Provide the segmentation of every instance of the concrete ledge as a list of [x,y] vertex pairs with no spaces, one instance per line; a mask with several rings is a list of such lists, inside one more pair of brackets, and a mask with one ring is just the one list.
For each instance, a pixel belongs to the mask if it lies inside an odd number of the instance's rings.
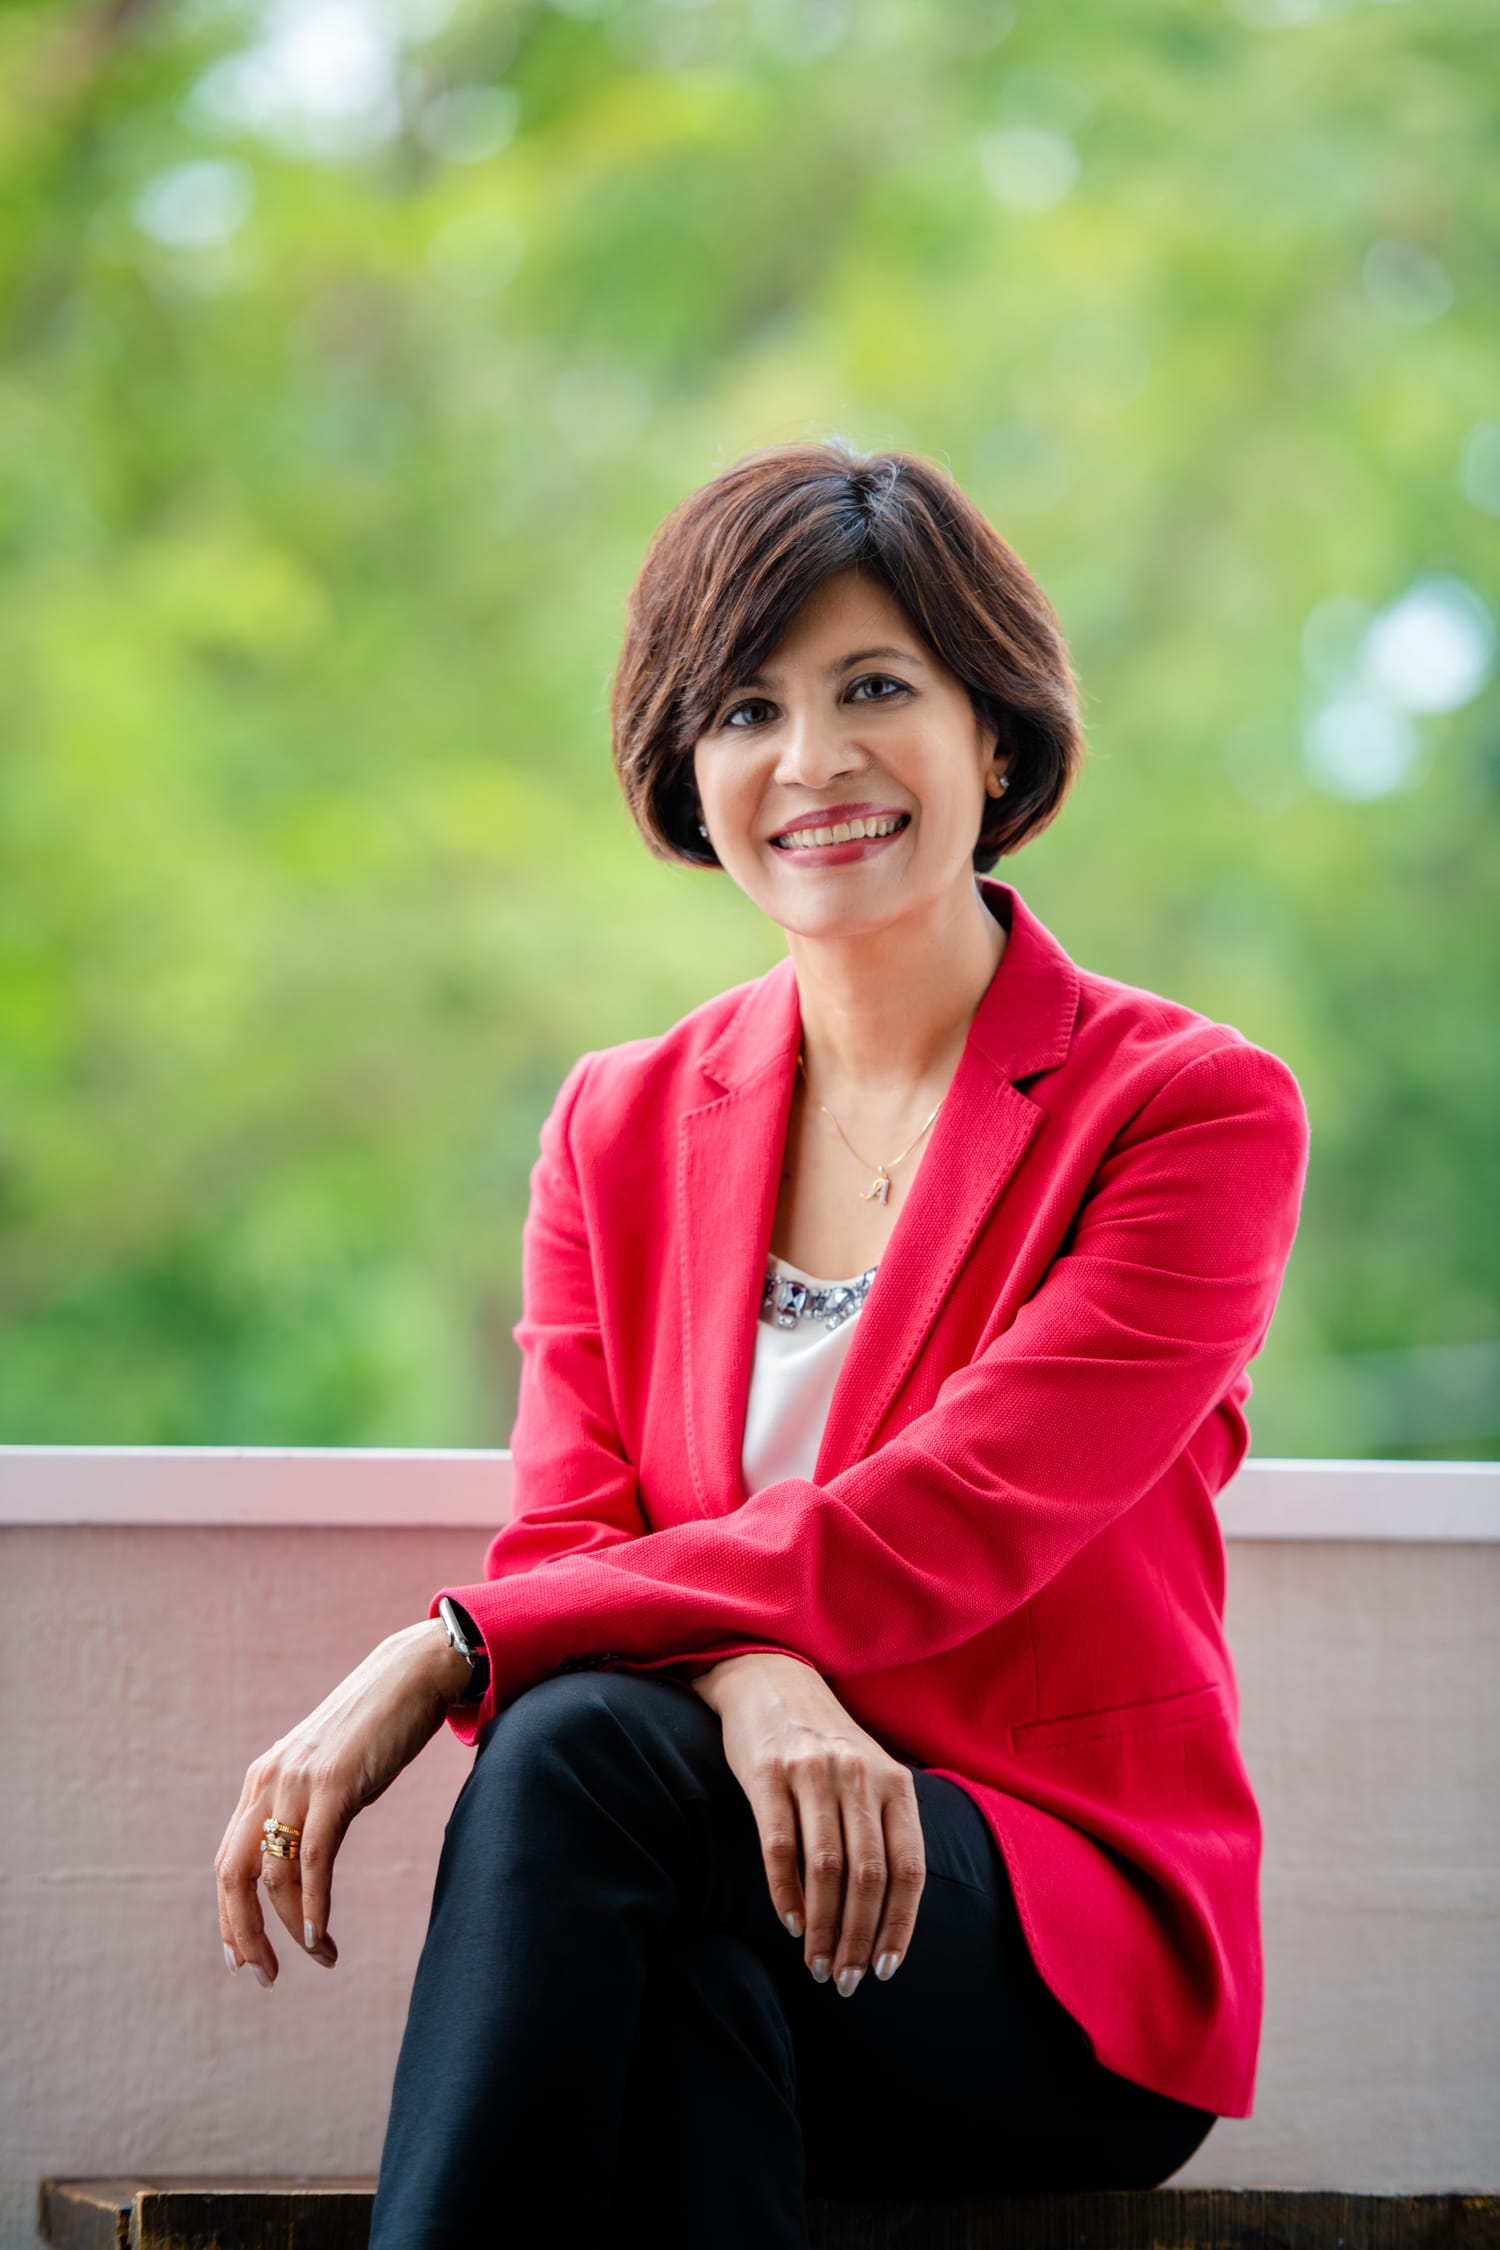
[[[1383,2196],[1295,2190],[1166,2190],[1031,2195],[924,2202],[809,2201],[809,2229],[814,2250],[1178,2250],[1406,2250],[1487,2250],[1500,2243],[1500,2197],[1445,2195]],[[40,2240],[64,2250],[286,2250],[365,2250],[374,2180],[305,2180],[284,2181],[178,2180],[42,2181],[39,2198]]]

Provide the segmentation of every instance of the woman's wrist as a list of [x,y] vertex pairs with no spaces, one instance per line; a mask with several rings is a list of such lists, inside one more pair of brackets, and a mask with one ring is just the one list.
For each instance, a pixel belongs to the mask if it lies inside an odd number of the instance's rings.
[[410,1629],[421,1670],[444,1705],[456,1705],[466,1693],[471,1670],[469,1660],[449,1642],[442,1618],[432,1617]]
[[799,1670],[807,1668],[800,1659],[772,1651],[756,1650],[743,1652],[724,1658],[688,1683],[712,1708],[716,1708],[715,1697],[733,1683],[742,1688],[747,1681],[773,1679],[780,1668],[794,1664]]

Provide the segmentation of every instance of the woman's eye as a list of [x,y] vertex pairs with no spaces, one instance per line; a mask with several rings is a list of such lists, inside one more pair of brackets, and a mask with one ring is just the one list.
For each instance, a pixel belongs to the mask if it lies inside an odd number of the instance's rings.
[[[908,692],[904,684],[890,676],[880,675],[863,675],[852,684],[849,693],[852,700],[855,690],[865,686],[874,685],[894,690],[898,695]],[[721,723],[725,728],[729,728],[740,713],[758,707],[765,708],[765,698],[752,698],[731,707],[725,714]],[[881,701],[893,699],[888,694],[861,699]],[[741,727],[733,731],[744,731]]]
[[735,706],[725,713],[722,723],[727,728],[738,712],[755,707],[756,703],[760,702],[764,699],[750,699],[749,701]]

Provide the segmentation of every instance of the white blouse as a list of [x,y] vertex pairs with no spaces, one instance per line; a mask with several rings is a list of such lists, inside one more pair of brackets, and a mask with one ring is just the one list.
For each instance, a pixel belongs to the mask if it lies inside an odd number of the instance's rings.
[[747,1497],[786,1476],[811,1479],[835,1383],[877,1268],[838,1282],[814,1276],[771,1253],[767,1264],[742,1446],[742,1473]]

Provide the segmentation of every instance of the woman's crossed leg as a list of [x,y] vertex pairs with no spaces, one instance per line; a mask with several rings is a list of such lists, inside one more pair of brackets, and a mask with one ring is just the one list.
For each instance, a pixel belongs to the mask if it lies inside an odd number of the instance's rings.
[[653,2250],[804,2250],[808,2194],[952,2194],[1032,2186],[1152,2185],[1179,2168],[1214,2119],[1105,2071],[1032,1965],[1000,1854],[979,1807],[953,1782],[914,1769],[928,1871],[911,1946],[888,1983],[867,1975],[849,1998],[814,1982],[770,1902],[754,1814],[724,1756],[718,1717],[688,1687],[656,1675],[584,1671],[554,1676],[521,1695],[487,1726],[449,1820],[398,2063],[370,2238],[371,2250],[422,2250],[459,2239],[498,2244],[650,2243]]

